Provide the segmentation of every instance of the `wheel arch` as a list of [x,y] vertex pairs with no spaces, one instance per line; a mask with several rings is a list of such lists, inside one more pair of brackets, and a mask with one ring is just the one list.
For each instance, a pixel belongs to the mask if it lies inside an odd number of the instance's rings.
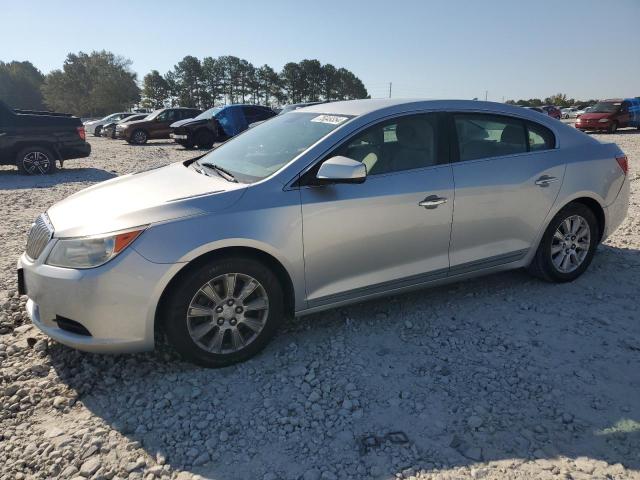
[[54,160],[61,161],[61,156],[58,148],[55,142],[48,141],[35,139],[35,140],[26,141],[22,141],[15,144],[11,149],[11,154],[10,158],[13,157],[14,159],[14,165],[18,160],[17,155],[23,150],[27,148],[36,147],[40,147],[45,148],[51,151],[55,157]]
[[542,230],[542,234],[546,231],[552,219],[564,208],[573,203],[579,203],[590,209],[594,214],[598,222],[599,229],[598,236],[598,243],[602,240],[606,227],[606,214],[603,206],[603,202],[585,193],[581,193],[568,199],[566,199],[555,209],[549,214]]
[[163,328],[160,316],[164,309],[170,292],[184,276],[189,274],[192,270],[206,263],[214,261],[219,258],[234,256],[239,256],[252,258],[261,262],[270,268],[276,275],[282,284],[284,292],[284,301],[285,311],[287,315],[293,315],[295,310],[295,291],[291,277],[288,271],[280,261],[272,255],[264,251],[254,247],[242,246],[232,246],[228,247],[223,247],[206,252],[194,258],[184,265],[169,281],[164,288],[157,303],[154,318],[154,328],[157,339]]

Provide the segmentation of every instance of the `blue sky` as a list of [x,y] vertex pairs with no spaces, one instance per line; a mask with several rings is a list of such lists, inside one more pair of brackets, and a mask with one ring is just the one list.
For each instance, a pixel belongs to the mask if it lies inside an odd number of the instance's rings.
[[348,68],[361,78],[374,98],[388,95],[388,82],[393,82],[393,97],[462,98],[484,97],[486,89],[490,100],[544,97],[561,91],[574,98],[599,98],[619,96],[640,96],[640,0],[538,0],[526,2],[515,0],[392,0],[367,0],[171,1],[158,0],[77,2],[0,0],[0,60],[29,60],[44,72],[61,67],[68,52],[107,49],[131,59],[140,78],[154,68],[164,73],[185,55],[206,56],[237,55],[258,66],[266,63],[279,70],[285,62],[312,58]]

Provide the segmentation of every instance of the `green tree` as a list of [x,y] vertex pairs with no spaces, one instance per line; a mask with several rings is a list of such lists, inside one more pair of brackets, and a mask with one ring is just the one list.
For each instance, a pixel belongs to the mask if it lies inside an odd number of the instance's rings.
[[281,80],[286,100],[291,103],[297,103],[302,101],[302,95],[304,88],[304,81],[302,77],[302,72],[298,63],[290,62],[285,64],[280,75]]
[[137,84],[136,74],[130,70],[131,61],[107,51],[94,52],[88,54],[81,52],[68,55],[61,70],[54,70],[46,76],[42,89],[45,101],[50,108],[60,111],[67,111],[82,116],[103,115],[116,111],[129,109],[140,100],[140,90]]
[[180,106],[203,108],[205,107],[203,100],[203,75],[202,66],[198,58],[189,55],[184,57],[174,68],[173,72],[175,80],[176,96]]
[[169,89],[169,85],[165,78],[156,70],[152,70],[149,74],[145,75],[143,80],[142,99],[142,106],[153,109],[163,108],[166,100],[168,99],[170,93]]
[[279,102],[282,96],[281,91],[280,78],[273,68],[265,64],[256,71],[256,80],[257,88],[255,102],[267,105],[271,105],[275,102]]
[[0,99],[13,108],[24,109],[41,110],[45,108],[41,91],[41,87],[44,81],[44,75],[28,61],[14,61],[6,63],[0,61]]

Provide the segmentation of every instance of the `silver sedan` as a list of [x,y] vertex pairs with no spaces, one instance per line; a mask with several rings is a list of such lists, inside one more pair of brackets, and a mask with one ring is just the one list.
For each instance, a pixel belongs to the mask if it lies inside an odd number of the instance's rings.
[[572,282],[588,268],[599,242],[612,233],[627,215],[629,191],[626,156],[615,144],[603,144],[566,125],[527,109],[478,101],[362,100],[328,103],[296,110],[258,125],[199,158],[113,179],[79,192],[54,205],[37,218],[18,266],[19,287],[28,297],[27,310],[34,324],[58,342],[93,352],[128,352],[152,349],[158,338],[165,338],[186,358],[206,366],[225,366],[252,356],[265,346],[285,316],[304,314],[394,293],[521,267],[550,282]]

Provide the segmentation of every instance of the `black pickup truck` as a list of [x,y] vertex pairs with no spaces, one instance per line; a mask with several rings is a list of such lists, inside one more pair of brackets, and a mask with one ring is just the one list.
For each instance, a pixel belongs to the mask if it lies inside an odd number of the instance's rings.
[[80,119],[69,114],[23,110],[13,110],[0,100],[0,164],[7,165],[16,165],[22,174],[47,174],[56,170],[56,160],[62,165],[65,160],[90,156],[91,147],[86,141],[84,128]]

